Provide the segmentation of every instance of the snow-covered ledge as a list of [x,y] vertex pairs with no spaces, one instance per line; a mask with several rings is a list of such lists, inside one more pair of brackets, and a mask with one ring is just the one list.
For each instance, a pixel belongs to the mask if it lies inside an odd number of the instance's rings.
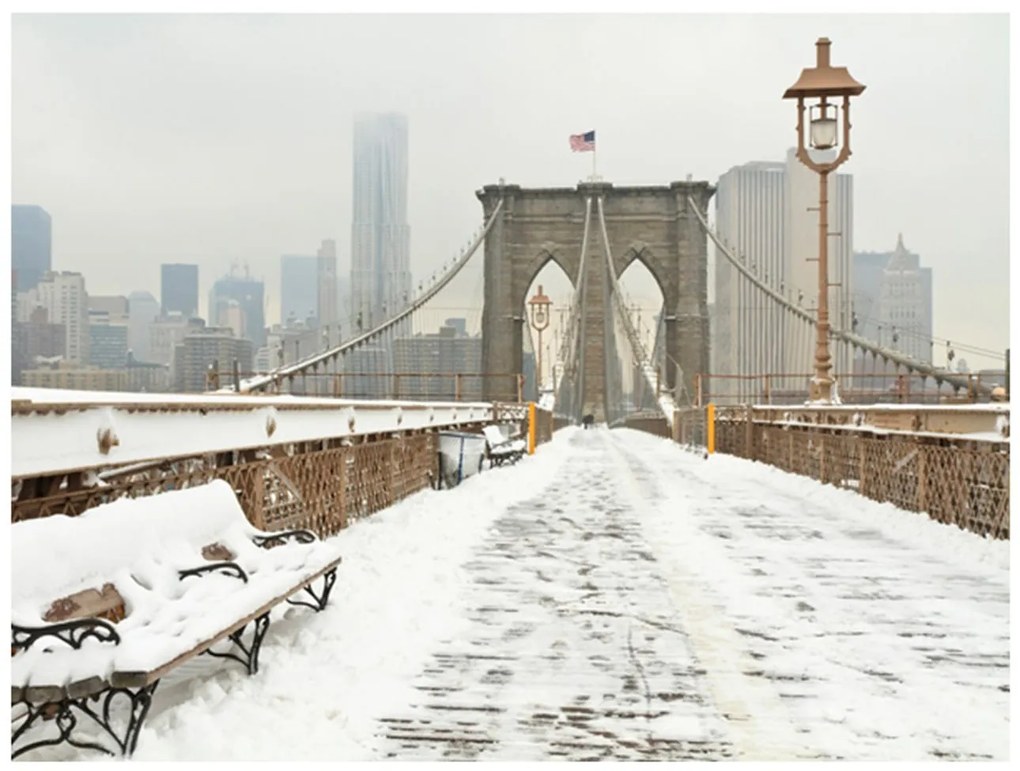
[[436,402],[368,401],[286,396],[248,396],[205,394],[147,394],[12,388],[12,478],[63,473],[97,467],[314,440],[492,422],[493,405],[483,402]]

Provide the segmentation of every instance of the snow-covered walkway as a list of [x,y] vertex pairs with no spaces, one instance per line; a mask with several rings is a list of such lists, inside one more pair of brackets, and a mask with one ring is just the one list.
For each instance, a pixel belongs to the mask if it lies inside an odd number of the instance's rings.
[[[345,554],[331,608],[318,616],[292,610],[272,625],[262,651],[262,670],[252,679],[218,661],[162,686],[138,745],[138,759],[798,759],[1009,758],[1009,544],[995,542],[774,469],[719,455],[704,460],[663,439],[631,431],[566,429],[516,467],[488,471],[449,491],[425,491],[337,536]],[[35,753],[36,758],[86,757],[65,749]]]

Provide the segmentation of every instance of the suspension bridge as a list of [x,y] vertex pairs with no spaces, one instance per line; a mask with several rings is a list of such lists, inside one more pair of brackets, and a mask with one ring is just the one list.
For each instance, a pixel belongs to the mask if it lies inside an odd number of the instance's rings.
[[[669,421],[675,408],[704,402],[699,386],[702,377],[726,377],[726,373],[709,373],[709,321],[707,307],[707,241],[781,322],[774,328],[799,359],[809,362],[816,320],[814,314],[757,273],[753,256],[738,255],[710,226],[706,207],[713,190],[704,182],[616,189],[608,183],[580,183],[576,189],[523,189],[514,185],[493,185],[478,193],[485,209],[485,221],[461,252],[388,319],[367,330],[356,329],[348,339],[270,372],[243,379],[225,388],[243,393],[329,394],[329,388],[306,386],[343,377],[346,358],[364,349],[387,351],[414,324],[469,265],[484,261],[485,302],[482,311],[483,372],[469,374],[486,379],[482,395],[488,399],[518,399],[521,395],[512,375],[521,373],[526,331],[525,297],[540,272],[550,261],[560,265],[573,287],[564,328],[553,365],[556,414],[577,421],[583,413],[618,424],[629,414],[659,410]],[[918,383],[920,392],[933,385],[936,397],[961,393],[986,401],[1002,383],[989,382],[921,360],[836,325],[829,330],[833,344],[851,355],[836,355],[837,362],[867,355]],[[634,260],[647,266],[662,292],[663,306],[652,347],[643,342],[635,324],[632,303],[620,278]],[[761,372],[754,379],[772,378],[774,392],[796,392],[808,376]],[[850,384],[861,375],[836,371],[836,378]],[[776,346],[781,343],[762,333],[755,345]]]
[[[458,580],[415,574],[402,579],[450,613],[448,629],[430,638],[399,590],[372,596],[353,626],[370,630],[372,613],[414,618],[422,647],[404,701],[376,700],[371,726],[355,743],[372,758],[775,759],[888,758],[907,746],[906,758],[1000,758],[1008,740],[1008,563],[999,547],[1009,536],[1009,404],[989,403],[997,386],[914,358],[846,329],[831,328],[833,345],[890,364],[941,398],[934,404],[805,404],[808,375],[760,373],[763,390],[737,404],[713,404],[708,286],[709,243],[779,322],[787,341],[809,361],[815,317],[713,232],[707,212],[713,189],[706,181],[630,188],[590,180],[572,188],[530,189],[502,183],[479,190],[483,223],[445,268],[372,328],[348,322],[348,337],[265,373],[226,372],[204,395],[131,395],[13,389],[12,523],[82,514],[102,504],[227,481],[252,524],[262,531],[310,532],[351,545],[351,525],[372,515],[389,528],[386,510],[437,495],[472,514],[443,530],[442,518],[407,551],[431,553],[435,564],[464,565]],[[481,264],[480,372],[453,372],[452,394],[441,400],[400,390],[416,373],[395,371],[391,350],[450,301],[446,294]],[[525,298],[549,263],[559,265],[572,287],[548,381],[524,388],[529,332]],[[463,445],[494,423],[527,438],[528,453],[548,461],[486,471],[455,490],[413,495],[442,484],[443,436],[462,442],[456,473],[484,468],[485,449],[467,459]],[[636,262],[648,269],[663,298],[651,341],[642,336],[623,275]],[[170,678],[170,695],[153,697],[152,729],[141,730],[140,755],[180,733],[172,714],[188,694]],[[243,686],[249,704],[266,704],[250,725],[277,713],[280,692],[298,701],[316,685],[299,673],[275,680],[268,702],[254,677]],[[909,686],[920,682],[925,695],[949,693],[931,719],[902,720],[925,709]],[[44,730],[47,705],[88,707],[71,686],[33,710]],[[48,760],[76,726],[56,719],[57,736],[26,755]],[[362,593],[371,593],[379,578],[358,574],[362,546],[342,566]],[[762,477],[762,463],[841,490],[798,487],[785,476]],[[371,377],[379,382],[373,398],[352,398],[345,381]],[[399,633],[360,638],[365,650],[390,650]],[[330,645],[346,638],[347,626],[312,626]],[[608,427],[647,429],[586,432],[573,427],[589,415]],[[293,625],[264,643],[295,650]],[[336,733],[320,713],[302,711],[304,723]],[[223,675],[205,672],[203,688],[232,689]],[[14,707],[33,699],[28,682],[11,693]],[[843,515],[853,500],[874,506],[857,519]],[[847,682],[858,700],[848,714],[842,688]],[[390,364],[364,372],[368,352]],[[836,371],[845,398],[855,375]],[[273,658],[277,674],[301,658]],[[101,580],[89,575],[86,588],[107,591]],[[964,393],[971,403],[940,403]],[[460,386],[471,378],[473,399]]]

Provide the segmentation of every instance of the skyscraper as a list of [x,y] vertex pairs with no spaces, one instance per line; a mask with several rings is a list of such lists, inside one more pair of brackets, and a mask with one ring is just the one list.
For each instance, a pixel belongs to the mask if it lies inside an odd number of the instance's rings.
[[857,333],[886,347],[897,350],[922,361],[932,362],[932,268],[921,267],[919,255],[906,250],[900,233],[895,249],[886,253],[864,252],[854,254],[854,311],[858,320]]
[[352,252],[351,284],[352,288],[352,318],[361,322],[362,329],[368,329],[394,314],[410,297],[412,282],[409,266],[409,227],[407,223],[408,129],[406,116],[388,113],[358,116],[354,126]]
[[327,239],[322,242],[317,254],[318,308],[318,317],[319,325],[328,333],[330,341],[336,338],[335,324],[339,321],[337,303],[338,297],[336,241],[331,239]]
[[209,325],[217,327],[232,326],[238,336],[250,340],[256,350],[266,344],[266,334],[264,316],[264,283],[248,277],[229,275],[216,281],[210,293],[209,304]]
[[46,309],[49,322],[63,325],[65,336],[65,356],[67,361],[81,365],[87,364],[89,360],[89,329],[87,296],[84,277],[81,273],[49,271],[35,288],[38,305]]
[[14,287],[19,291],[25,291],[36,286],[47,272],[51,270],[52,260],[52,223],[50,215],[41,207],[33,205],[12,205],[11,216],[12,248],[12,265],[14,272]]
[[150,327],[160,315],[160,304],[150,292],[144,291],[133,291],[128,296],[129,309],[128,334],[128,345],[133,354],[134,360],[140,362],[151,362]]
[[[817,303],[818,205],[818,175],[803,166],[790,150],[784,162],[752,162],[731,168],[719,178],[716,197],[716,226],[718,235],[759,279],[808,311]],[[712,320],[712,373],[745,375],[810,373],[814,360],[807,354],[809,330],[752,287],[717,249],[714,312]],[[830,175],[829,223],[832,236],[829,243],[830,280],[837,285],[829,293],[830,324],[835,328],[851,330],[850,311],[853,191],[851,174]],[[850,373],[850,352],[839,346],[832,348],[834,374]]]
[[286,325],[292,319],[304,323],[308,318],[317,319],[319,314],[318,257],[301,255],[282,255],[281,260],[281,309],[280,323]]
[[178,312],[187,317],[198,316],[198,266],[193,264],[183,264],[161,264],[161,310],[164,315],[168,315],[173,312]]

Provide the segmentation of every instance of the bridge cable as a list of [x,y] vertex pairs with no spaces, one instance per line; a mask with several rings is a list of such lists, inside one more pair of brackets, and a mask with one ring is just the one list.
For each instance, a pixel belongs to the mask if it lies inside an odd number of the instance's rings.
[[[636,363],[652,391],[656,392],[658,373],[653,365],[623,303],[623,293],[613,263],[604,214],[603,200],[600,195],[597,201],[599,218],[604,247],[604,254],[611,285],[614,308],[623,327],[633,352],[637,354],[638,361]],[[667,392],[657,392],[657,403],[667,420],[672,421],[676,407],[673,397]]]
[[[918,360],[894,350],[876,344],[868,339],[832,326],[829,335],[853,346],[925,376],[931,377],[938,383],[943,381],[951,385],[956,389],[974,389],[981,393],[990,394],[993,387],[987,384],[973,381],[966,375],[959,375]],[[687,200],[704,230],[726,258],[741,274],[753,286],[794,315],[814,326],[815,318],[809,313],[789,300],[753,275],[709,226],[705,217],[690,195]]]
[[485,225],[477,234],[474,241],[434,285],[427,290],[402,311],[368,331],[358,336],[325,351],[314,354],[300,361],[278,369],[271,373],[242,381],[240,391],[247,392],[263,390],[272,385],[277,385],[286,378],[291,377],[328,360],[343,354],[376,337],[385,335],[403,320],[422,307],[451,282],[471,258],[480,246],[502,210],[504,200],[500,199]]

